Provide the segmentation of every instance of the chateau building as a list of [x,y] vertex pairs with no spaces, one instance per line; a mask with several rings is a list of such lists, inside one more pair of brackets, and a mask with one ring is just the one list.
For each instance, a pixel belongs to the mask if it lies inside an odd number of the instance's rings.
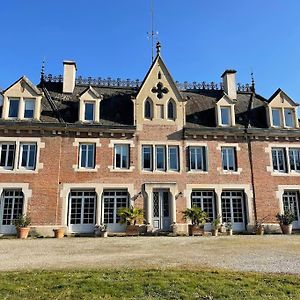
[[[177,224],[177,230],[184,232],[188,229],[181,212],[186,208],[197,205],[207,212],[211,221],[220,215],[223,223],[232,222],[234,232],[251,231],[256,222],[264,223],[269,231],[277,230],[276,213],[289,209],[295,213],[294,229],[300,229],[299,202],[300,180],[300,133],[297,112],[297,104],[280,88],[268,99],[256,93],[254,83],[244,86],[236,84],[236,70],[226,70],[222,75],[222,84],[206,83],[180,84],[174,81],[162,59],[158,44],[157,55],[143,81],[89,79],[76,78],[76,64],[72,61],[64,61],[64,75],[58,77],[42,74],[40,84],[34,85],[25,75],[2,91],[3,100],[0,123],[0,234],[15,234],[15,229],[11,221],[20,214],[30,214],[32,221],[32,230],[43,235],[52,235],[53,228],[64,227],[67,233],[86,233],[93,232],[95,224],[106,223],[110,232],[123,232],[125,227],[119,223],[117,212],[120,207],[134,206],[143,208],[148,231],[170,231],[173,224]],[[211,224],[207,223],[205,228],[209,231]]]

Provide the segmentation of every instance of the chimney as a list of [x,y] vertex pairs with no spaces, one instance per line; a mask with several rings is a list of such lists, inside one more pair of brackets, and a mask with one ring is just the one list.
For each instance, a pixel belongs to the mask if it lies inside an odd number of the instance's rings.
[[64,61],[63,63],[64,67],[63,84],[63,93],[73,93],[75,85],[76,73],[77,68],[76,67],[76,63],[73,61]]
[[222,75],[224,91],[232,100],[236,100],[237,98],[236,79],[236,71],[234,70],[226,70]]

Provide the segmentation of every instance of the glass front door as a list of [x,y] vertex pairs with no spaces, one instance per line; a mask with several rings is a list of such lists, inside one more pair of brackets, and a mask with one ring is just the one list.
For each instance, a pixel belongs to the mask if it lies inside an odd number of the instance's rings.
[[157,190],[153,192],[153,220],[152,225],[153,223],[154,230],[169,231],[170,231],[171,220],[170,215],[170,205],[169,192],[167,191],[161,190]]
[[300,227],[299,205],[298,192],[296,191],[285,191],[282,198],[283,202],[283,207],[285,212],[288,211],[294,212],[295,220],[293,223],[293,228],[295,229],[299,229]]

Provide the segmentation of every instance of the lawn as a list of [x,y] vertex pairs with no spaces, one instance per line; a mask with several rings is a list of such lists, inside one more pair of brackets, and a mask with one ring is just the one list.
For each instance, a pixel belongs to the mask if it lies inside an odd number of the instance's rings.
[[68,270],[56,271],[4,272],[0,273],[0,299],[23,299],[90,299],[206,299],[288,299],[300,299],[300,277],[293,275],[281,275],[253,273],[247,273],[218,270],[199,269],[195,270],[173,269],[157,270],[159,269],[143,270],[124,269],[126,270],[80,270],[72,271]]

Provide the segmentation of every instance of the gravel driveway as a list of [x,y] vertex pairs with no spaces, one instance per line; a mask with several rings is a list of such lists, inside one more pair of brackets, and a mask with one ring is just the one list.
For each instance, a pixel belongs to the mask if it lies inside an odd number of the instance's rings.
[[245,271],[276,272],[300,274],[300,235],[285,236],[281,235],[269,235],[264,236],[243,236],[221,237],[116,237],[104,239],[100,238],[65,238],[61,240],[53,239],[30,239],[26,240],[8,239],[0,239],[0,270],[17,270],[79,268],[118,268],[122,267],[133,268],[157,268],[184,267],[195,268],[199,267],[226,268]]

